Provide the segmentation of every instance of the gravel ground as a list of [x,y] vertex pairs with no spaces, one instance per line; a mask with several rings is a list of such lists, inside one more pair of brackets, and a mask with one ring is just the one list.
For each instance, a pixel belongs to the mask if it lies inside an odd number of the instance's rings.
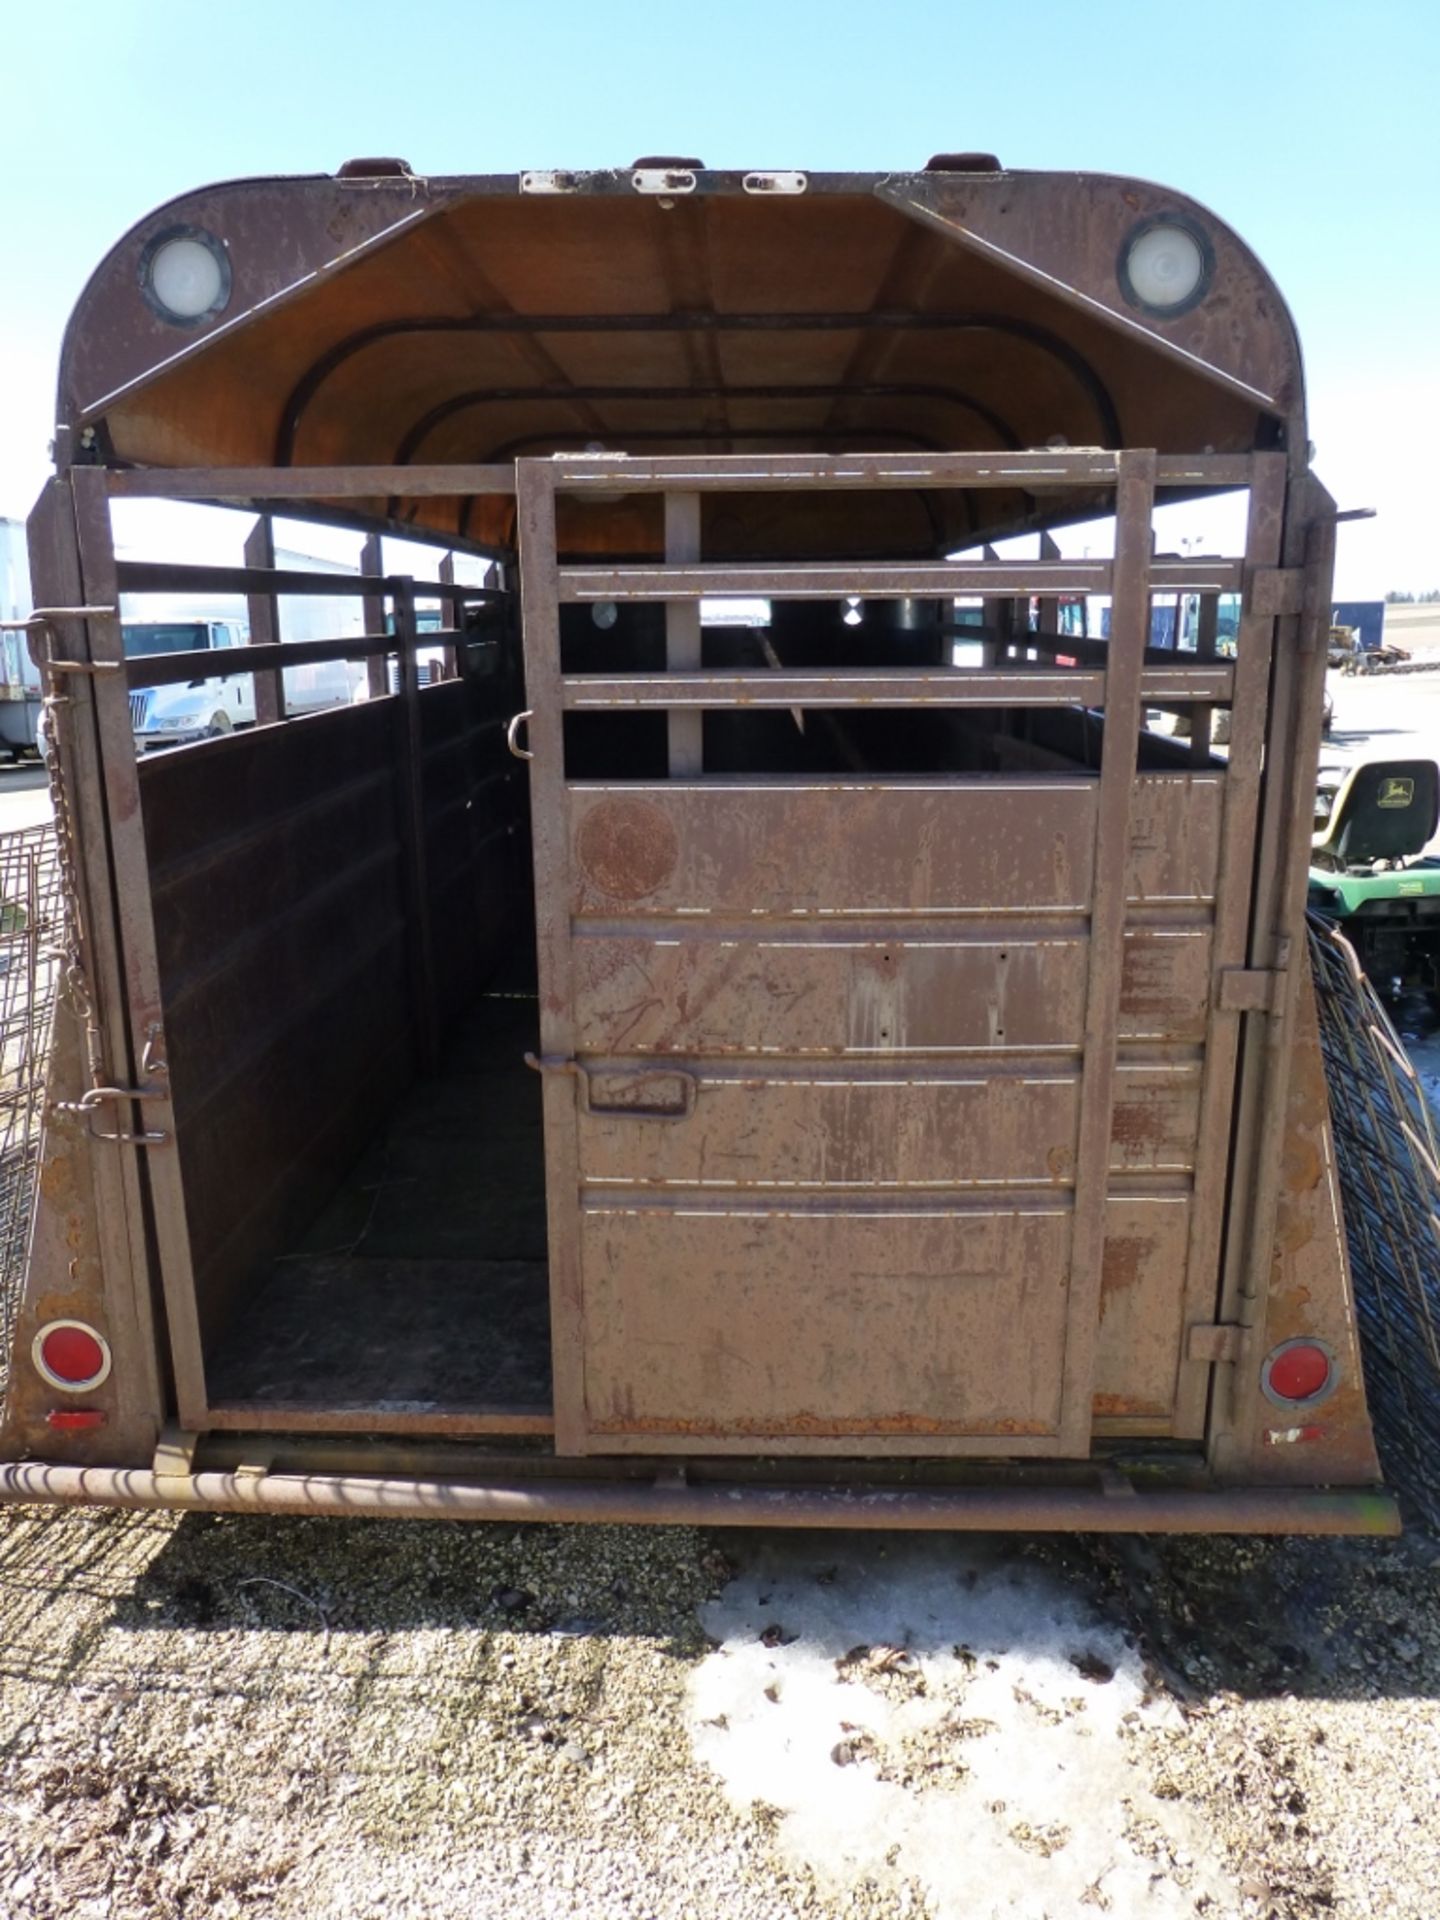
[[[863,1874],[846,1884],[786,1844],[776,1806],[739,1803],[695,1752],[691,1695],[715,1647],[702,1626],[747,1568],[782,1550],[793,1581],[835,1582],[836,1541],[825,1536],[708,1536],[683,1529],[525,1529],[10,1510],[0,1528],[0,1916],[29,1920],[231,1915],[557,1917],[701,1920],[797,1915],[930,1916],[926,1887],[901,1873]],[[1161,1712],[1135,1715],[1124,1733],[1139,1795],[1174,1805],[1223,1868],[1227,1894],[1203,1891],[1158,1822],[1151,1847],[1158,1907],[1121,1903],[1096,1886],[1074,1914],[1164,1912],[1433,1920],[1440,1907],[1440,1605],[1435,1544],[1413,1533],[1400,1543],[1196,1541],[992,1542],[1133,1648]],[[973,1544],[940,1538],[906,1547],[928,1580],[960,1565]],[[860,1649],[843,1677],[907,1686],[904,1652],[872,1660]],[[1037,1860],[1066,1840],[1063,1802],[1050,1825],[1014,1831]]]

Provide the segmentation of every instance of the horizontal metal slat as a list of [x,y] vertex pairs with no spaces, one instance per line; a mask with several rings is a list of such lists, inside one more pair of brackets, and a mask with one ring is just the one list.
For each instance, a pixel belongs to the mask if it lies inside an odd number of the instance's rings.
[[111,472],[107,480],[110,496],[210,500],[365,498],[394,495],[408,498],[514,494],[514,465],[421,465],[156,469]]
[[[799,485],[838,490],[882,486],[963,486],[975,489],[1113,484],[1117,457],[1108,451],[951,455],[733,456],[656,459],[559,455],[554,462],[563,491],[612,487],[621,468],[627,490],[650,492],[682,486],[711,490],[770,489]],[[110,496],[211,500],[467,497],[515,493],[515,464],[418,464],[408,465],[144,469],[111,471],[106,478]],[[1157,461],[1157,481],[1160,486],[1240,487],[1251,480],[1250,456],[1169,455]]]
[[[1118,469],[1116,453],[1100,450],[1045,451],[966,454],[873,453],[830,456],[803,454],[642,458],[620,455],[559,454],[553,461],[561,491],[613,488],[621,477],[627,490],[652,492],[680,486],[708,490],[764,490],[806,485],[827,490],[885,487],[965,487],[975,489],[1070,487],[1114,484]],[[1247,485],[1251,477],[1251,456],[1169,455],[1157,461],[1157,483],[1162,486],[1235,487]]]
[[397,590],[413,591],[417,600],[441,599],[461,603],[473,600],[502,600],[507,597],[503,590],[431,580],[416,581],[407,576],[384,576],[275,568],[255,568],[121,560],[116,567],[118,589],[123,593],[187,592],[197,594],[292,595],[357,598],[394,595]]
[[822,707],[956,707],[1000,704],[1022,706],[1098,704],[1103,696],[1104,674],[1077,670],[1037,671],[1026,669],[984,671],[963,669],[902,673],[878,669],[807,673],[772,670],[744,673],[697,671],[655,675],[643,674],[566,676],[561,682],[563,706],[568,710],[631,708]]
[[[1064,669],[1048,672],[1026,668],[979,670],[963,669],[894,673],[881,669],[805,673],[774,670],[745,673],[698,671],[657,675],[642,674],[566,676],[560,683],[565,710],[773,708],[944,707],[1104,705],[1105,674],[1094,670]],[[1233,685],[1233,668],[1213,666],[1148,670],[1141,679],[1143,700],[1229,701]]]
[[[685,600],[706,597],[786,599],[994,596],[1105,595],[1111,591],[1111,562],[1061,559],[1014,562],[915,562],[895,564],[724,564],[681,566],[571,566],[560,569],[559,597],[562,602]],[[1224,559],[1156,562],[1151,571],[1151,593],[1238,591],[1242,563]]]

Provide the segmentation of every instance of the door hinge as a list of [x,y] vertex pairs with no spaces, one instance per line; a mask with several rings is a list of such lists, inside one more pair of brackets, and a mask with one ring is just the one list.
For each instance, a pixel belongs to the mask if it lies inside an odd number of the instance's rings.
[[1218,976],[1217,1005],[1221,1010],[1239,1012],[1262,1012],[1277,1016],[1283,1008],[1286,973],[1284,969],[1226,968]]
[[1237,1324],[1213,1324],[1190,1327],[1188,1334],[1186,1356],[1189,1361],[1218,1364],[1234,1364],[1240,1359],[1243,1329]]
[[1255,568],[1249,573],[1245,595],[1245,611],[1261,618],[1268,618],[1298,615],[1303,611],[1305,574],[1302,568]]

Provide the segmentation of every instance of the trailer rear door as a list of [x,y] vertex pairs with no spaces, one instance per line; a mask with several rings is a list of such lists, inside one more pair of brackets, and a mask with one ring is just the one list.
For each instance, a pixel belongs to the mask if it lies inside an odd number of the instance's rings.
[[[583,462],[520,462],[519,499],[540,960],[558,1446],[574,1451],[652,1450],[1086,1454],[1097,1396],[1122,1416],[1155,1402],[1151,1430],[1193,1427],[1199,1408],[1183,1355],[1185,1322],[1212,1316],[1218,1237],[1197,1223],[1197,1194],[1222,1200],[1235,1035],[1211,988],[1218,965],[1241,964],[1255,791],[1215,770],[1134,777],[1143,705],[1156,699],[1230,698],[1235,668],[1190,656],[1163,670],[1145,662],[1152,593],[1239,584],[1238,564],[1151,563],[1154,455],[1103,455],[1118,483],[1117,550],[1112,564],[1046,559],[1015,567],[715,567],[700,560],[698,497],[706,485],[850,484],[996,484],[978,458],[631,462],[637,484],[667,492],[667,567],[558,566],[555,492],[604,484]],[[700,594],[1044,593],[1114,591],[1109,646],[1070,666],[1032,657],[976,669],[718,674],[697,666]],[[1106,713],[1099,770],[987,776],[717,777],[700,766],[698,711],[731,707],[1075,706]],[[562,674],[559,605],[649,598],[668,605],[667,674]],[[669,779],[567,779],[564,712],[652,708],[670,714]],[[1238,725],[1240,754],[1259,759],[1265,666],[1257,640],[1244,670],[1260,702]],[[1096,1372],[1107,1292],[1124,1347],[1117,1393]],[[1252,507],[1252,533],[1274,543],[1279,512]],[[1220,913],[1222,854],[1233,880]]]

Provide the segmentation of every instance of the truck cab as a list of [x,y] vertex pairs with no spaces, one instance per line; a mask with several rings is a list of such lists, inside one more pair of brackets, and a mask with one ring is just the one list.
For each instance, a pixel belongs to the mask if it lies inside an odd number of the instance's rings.
[[[130,696],[131,722],[139,752],[217,737],[256,720],[252,677],[230,671],[229,659],[217,659],[215,676],[165,686],[131,688]],[[127,659],[201,651],[221,654],[244,645],[247,636],[239,623],[232,620],[126,621],[122,623],[123,649]]]

